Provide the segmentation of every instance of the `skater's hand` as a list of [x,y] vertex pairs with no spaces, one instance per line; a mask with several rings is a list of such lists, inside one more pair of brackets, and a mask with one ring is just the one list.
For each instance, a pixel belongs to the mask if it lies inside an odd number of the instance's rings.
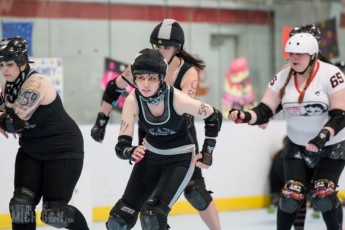
[[207,165],[203,163],[201,162],[203,161],[199,161],[203,158],[203,154],[202,153],[198,153],[193,159],[192,162],[195,166],[201,168],[201,169],[205,169],[209,168],[209,165]]

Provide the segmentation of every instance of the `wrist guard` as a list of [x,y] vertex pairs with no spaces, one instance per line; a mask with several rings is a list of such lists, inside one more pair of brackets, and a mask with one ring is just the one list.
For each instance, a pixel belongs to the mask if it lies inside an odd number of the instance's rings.
[[91,136],[94,140],[98,142],[103,140],[105,135],[106,127],[107,124],[109,120],[109,117],[104,114],[105,113],[99,112],[97,116],[97,118],[94,126],[92,127],[91,132]]
[[212,137],[217,137],[221,127],[223,117],[221,112],[214,108],[212,109],[214,109],[214,113],[213,113],[208,117],[205,120],[204,118],[205,124],[205,136]]
[[216,140],[214,139],[205,139],[204,142],[201,152],[203,156],[202,158],[198,160],[200,162],[206,165],[211,166],[212,164],[212,157],[213,151],[215,147],[216,143]]
[[125,159],[123,160],[129,159],[130,161],[134,160],[131,156],[133,153],[136,146],[132,146],[132,137],[126,135],[122,135],[118,137],[118,142],[115,147],[115,151],[117,156],[121,159]]
[[[267,105],[263,103],[259,103],[259,105],[251,109],[252,111],[256,113],[257,118],[256,122],[251,125],[259,125],[264,124],[270,121],[268,120],[273,116],[273,112],[272,111]],[[278,105],[278,107],[277,110],[279,107]]]
[[328,129],[323,128],[320,132],[316,137],[309,141],[309,144],[311,144],[315,145],[318,149],[320,151],[325,145],[328,140],[329,142],[330,134],[330,133]]
[[[252,117],[250,113],[246,111],[242,111],[237,109],[231,109],[229,112],[229,114],[233,112],[234,111],[238,111],[237,115],[237,119],[235,121],[236,124],[243,123],[248,123],[251,119]],[[245,116],[242,120],[240,116],[241,112],[243,112]]]
[[124,89],[122,89],[117,86],[116,82],[116,78],[112,80],[111,80],[108,82],[102,98],[102,100],[110,104],[114,107],[117,105],[119,96],[126,90]]
[[23,131],[28,125],[27,121],[21,120],[14,112],[10,114],[2,113],[0,117],[0,128],[4,130],[9,133],[19,133]]

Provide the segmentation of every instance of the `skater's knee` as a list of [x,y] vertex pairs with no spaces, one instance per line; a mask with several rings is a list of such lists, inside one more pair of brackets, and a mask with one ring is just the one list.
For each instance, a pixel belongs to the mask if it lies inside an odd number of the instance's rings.
[[155,198],[150,200],[146,203],[141,211],[140,219],[141,225],[143,230],[146,230],[159,229],[159,230],[168,228],[167,219],[168,214],[170,210],[169,206],[157,199]]
[[41,215],[41,221],[46,224],[53,227],[58,228],[64,228],[74,222],[75,213],[75,209],[67,204],[67,201],[62,200],[60,201],[47,201],[43,202],[43,207]]
[[128,230],[133,228],[136,223],[138,216],[139,212],[126,203],[123,199],[120,199],[115,205],[110,212],[108,221],[106,222],[107,229],[112,230]]
[[35,208],[39,200],[36,196],[34,192],[29,189],[22,187],[15,189],[13,198],[11,200],[9,206],[12,222],[18,224],[22,224],[31,223],[35,222]]
[[187,200],[193,207],[199,211],[204,211],[202,210],[208,209],[207,208],[212,200],[211,192],[206,190],[205,184],[203,179],[195,179],[190,181],[184,191],[184,195]]
[[340,204],[336,194],[334,181],[333,183],[332,181],[325,179],[318,179],[320,180],[316,180],[313,182],[313,186],[310,194],[312,198],[312,201],[316,208],[317,208],[322,212],[327,212],[332,210],[338,206]]
[[283,212],[290,213],[290,214],[296,211],[304,200],[305,199],[305,195],[304,195],[306,191],[305,186],[301,183],[296,181],[290,180],[285,183],[279,202],[279,207]]

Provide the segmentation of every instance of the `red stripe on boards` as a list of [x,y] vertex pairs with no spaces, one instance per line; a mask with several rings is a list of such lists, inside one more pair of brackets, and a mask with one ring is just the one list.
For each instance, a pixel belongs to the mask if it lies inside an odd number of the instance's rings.
[[152,21],[159,21],[165,18],[173,18],[181,22],[200,22],[213,23],[236,24],[260,24],[267,25],[272,23],[273,17],[273,11],[226,9],[204,8],[183,7],[161,6],[122,4],[116,4],[84,2],[72,2],[37,0],[10,0],[5,3],[0,4],[0,16],[4,17],[35,18],[74,19],[101,20],[129,20]]

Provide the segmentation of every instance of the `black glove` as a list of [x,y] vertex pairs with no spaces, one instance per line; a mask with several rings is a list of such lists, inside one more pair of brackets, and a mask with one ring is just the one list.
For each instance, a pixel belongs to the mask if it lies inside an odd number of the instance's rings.
[[105,135],[105,131],[107,123],[108,123],[109,117],[104,114],[105,113],[99,112],[94,126],[92,127],[91,132],[91,136],[95,141],[99,142],[103,140]]
[[316,137],[309,141],[309,144],[313,144],[317,147],[319,151],[324,147],[327,141],[329,141],[330,135],[330,133],[328,129],[323,128],[320,132]]
[[202,149],[201,154],[202,152],[203,157],[200,159],[198,161],[206,165],[211,166],[212,164],[212,154],[216,144],[216,140],[214,139],[205,139]]
[[[246,111],[242,111],[237,109],[231,109],[229,112],[229,114],[233,112],[234,111],[238,111],[237,119],[235,121],[236,124],[241,123],[248,123],[251,119],[252,117],[250,113]],[[245,116],[244,119],[241,119],[240,116],[241,112],[243,112]]]

